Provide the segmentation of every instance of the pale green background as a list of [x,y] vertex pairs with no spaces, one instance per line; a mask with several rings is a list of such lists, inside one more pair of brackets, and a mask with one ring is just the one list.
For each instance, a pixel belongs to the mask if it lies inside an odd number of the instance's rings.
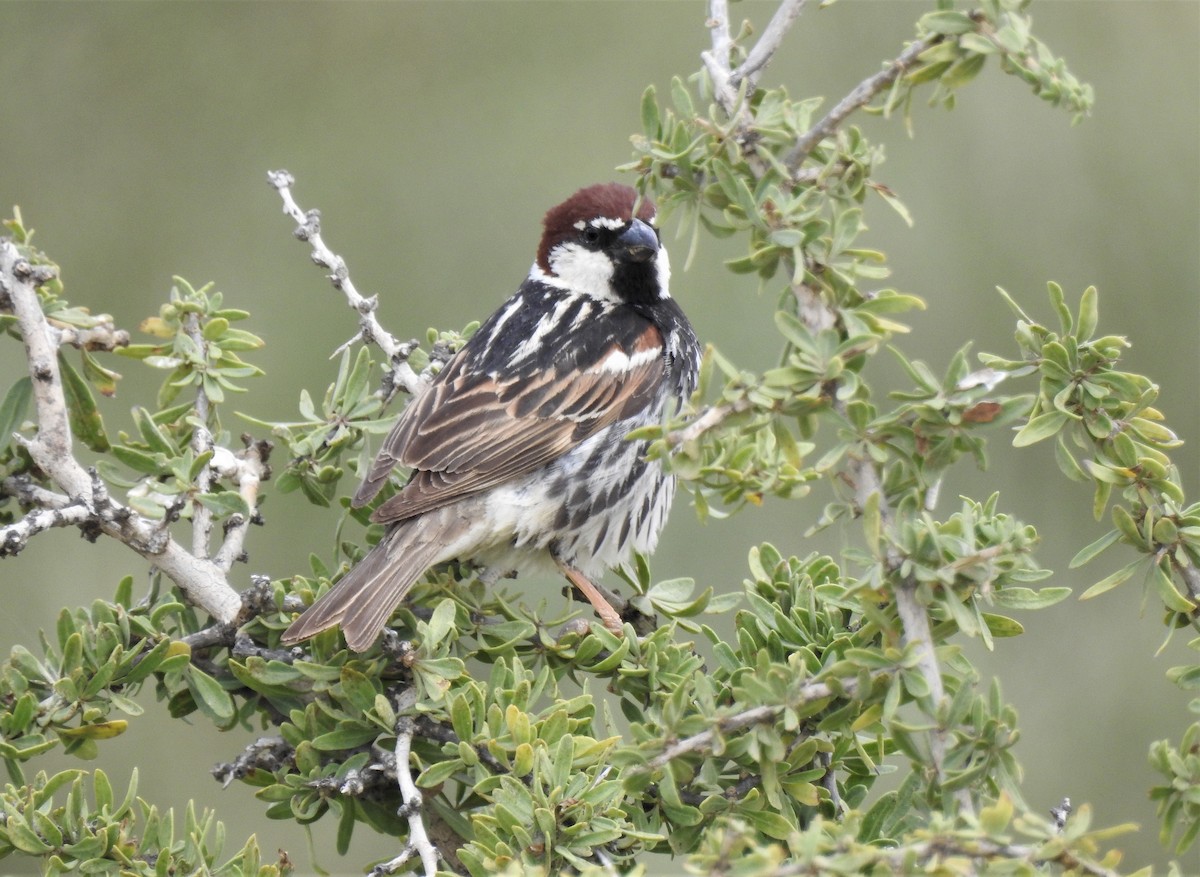
[[[358,288],[382,297],[382,320],[402,337],[484,316],[516,286],[532,259],[540,212],[579,185],[608,178],[628,156],[643,87],[694,71],[707,40],[702,3],[547,3],[365,4],[0,4],[0,205],[20,204],[43,246],[63,265],[70,300],[112,312],[128,328],[156,310],[174,274],[217,284],[271,346],[255,358],[269,373],[237,407],[292,418],[301,386],[319,395],[330,377],[326,357],[353,332],[353,319],[310,264],[264,179],[267,168],[285,167],[297,174],[300,203],[323,209],[328,242],[348,259]],[[1011,316],[992,289],[999,284],[1049,320],[1043,283],[1056,278],[1074,299],[1091,282],[1101,290],[1102,329],[1132,338],[1129,365],[1162,384],[1161,406],[1189,445],[1178,455],[1189,496],[1198,496],[1197,329],[1200,6],[1193,2],[1046,2],[1034,6],[1038,32],[1097,88],[1095,116],[1079,127],[990,66],[950,113],[917,106],[913,140],[898,122],[868,124],[889,152],[878,178],[902,195],[917,221],[910,231],[881,202],[868,203],[868,244],[889,252],[895,286],[929,301],[905,347],[940,371],[963,340],[995,352],[1013,352]],[[1126,842],[1129,865],[1164,862],[1146,790],[1153,780],[1145,758],[1150,739],[1178,736],[1188,722],[1187,697],[1163,678],[1167,667],[1191,659],[1182,634],[1160,657],[1153,654],[1165,634],[1154,596],[1143,613],[1138,582],[1100,600],[1021,616],[1029,633],[982,659],[1020,710],[1027,796],[1042,811],[1066,796],[1094,803],[1096,823],[1140,822],[1144,830]],[[218,808],[234,837],[256,830],[267,852],[285,846],[303,867],[309,862],[301,832],[267,820],[245,786],[219,791],[206,769],[235,755],[254,734],[216,734],[199,718],[194,725],[141,721],[103,750],[101,763],[119,781],[138,763],[145,796],[178,807],[191,797]],[[809,7],[766,77],[799,95],[840,96],[900,50],[925,2],[844,2],[826,11]],[[1015,455],[1000,432],[991,475],[963,468],[943,491],[943,515],[963,492],[982,498],[999,484],[1005,508],[1040,527],[1043,562],[1078,593],[1130,555],[1109,555],[1082,571],[1067,571],[1069,556],[1098,535],[1086,489],[1059,478],[1048,446]],[[73,532],[53,532],[0,568],[9,610],[0,617],[0,644],[31,641],[65,603],[87,605],[140,563],[116,545],[87,546]],[[701,529],[681,500],[655,566],[659,576],[692,575],[721,591],[738,587],[751,539],[770,538],[788,554],[813,550],[801,537],[820,504],[769,502],[759,511]],[[734,245],[707,243],[699,261],[674,284],[702,336],[753,366],[766,365],[773,344],[769,300],[718,266]],[[329,523],[277,495],[267,504],[267,529],[250,534],[251,570],[281,576],[306,569],[309,551],[331,554]],[[110,429],[129,426],[128,407],[147,401],[152,383],[124,362],[129,379],[105,413]],[[773,5],[735,4],[733,14],[764,22]],[[344,866],[324,852],[325,867],[353,871],[369,856],[364,844]],[[12,377],[20,364],[10,343],[0,365]],[[894,367],[885,355],[871,368],[886,384]],[[532,591],[558,601],[556,582]],[[323,826],[317,844],[329,850],[332,826]]]

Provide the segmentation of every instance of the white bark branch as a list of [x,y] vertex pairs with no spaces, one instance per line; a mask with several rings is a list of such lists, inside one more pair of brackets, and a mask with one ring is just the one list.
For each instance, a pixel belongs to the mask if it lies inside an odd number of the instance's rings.
[[268,181],[278,192],[283,202],[283,212],[299,224],[295,231],[296,237],[311,244],[312,262],[330,271],[329,279],[335,288],[344,295],[349,306],[359,314],[359,335],[365,343],[377,345],[389,359],[393,385],[415,395],[427,384],[427,379],[415,371],[406,361],[414,346],[400,342],[383,328],[376,317],[377,297],[364,298],[351,281],[345,260],[327,247],[321,235],[319,210],[303,211],[292,196],[291,189],[295,178],[285,170],[268,172]]
[[710,0],[708,25],[711,31],[711,51],[701,51],[701,58],[712,80],[715,98],[727,115],[733,117],[738,108],[736,90],[729,84],[732,73],[730,56],[733,48],[733,42],[730,34],[728,6],[727,0]]
[[63,508],[46,508],[36,509],[28,513],[18,522],[0,528],[0,558],[17,555],[27,545],[30,538],[38,533],[53,528],[79,525],[87,522],[91,515],[88,509],[81,505],[69,505]]
[[7,294],[22,334],[32,384],[38,429],[34,439],[18,438],[38,466],[72,502],[89,510],[87,524],[124,543],[160,569],[183,591],[187,599],[223,623],[234,621],[242,605],[238,594],[228,585],[223,572],[210,562],[193,556],[171,538],[163,525],[146,519],[112,499],[94,471],[86,470],[74,457],[67,408],[57,361],[57,339],[41,308],[35,286],[51,277],[43,266],[31,266],[8,239],[0,241],[0,292]]
[[224,541],[212,560],[219,568],[228,572],[236,561],[242,558],[247,531],[256,518],[260,485],[266,473],[266,463],[265,456],[270,447],[269,443],[248,441],[245,450],[235,455],[224,449],[219,449],[213,461],[214,471],[236,484],[239,493],[248,508],[248,515],[244,518],[238,514],[227,521]]
[[50,319],[51,324],[58,332],[58,343],[90,351],[112,351],[118,348],[128,346],[130,338],[128,331],[116,329],[110,320],[106,320],[92,327],[84,328],[60,324]]
[[770,22],[741,65],[730,76],[730,86],[736,90],[745,79],[753,90],[759,76],[776,53],[786,35],[806,4],[808,0],[782,0]]
[[400,812],[409,822],[409,839],[403,850],[394,858],[375,867],[370,876],[375,877],[395,873],[415,854],[420,857],[425,877],[435,877],[438,869],[438,853],[425,828],[421,813],[422,797],[412,778],[410,759],[414,725],[411,717],[403,716],[397,722],[397,735],[395,753],[397,779],[402,801]]

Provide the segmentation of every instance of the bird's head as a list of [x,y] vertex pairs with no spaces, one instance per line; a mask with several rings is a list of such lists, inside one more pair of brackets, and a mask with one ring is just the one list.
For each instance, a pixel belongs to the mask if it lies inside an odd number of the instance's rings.
[[669,297],[670,268],[667,254],[653,225],[656,211],[653,203],[628,186],[610,182],[583,188],[547,213],[544,220],[544,231],[535,267],[547,282],[599,299],[630,304],[647,304]]

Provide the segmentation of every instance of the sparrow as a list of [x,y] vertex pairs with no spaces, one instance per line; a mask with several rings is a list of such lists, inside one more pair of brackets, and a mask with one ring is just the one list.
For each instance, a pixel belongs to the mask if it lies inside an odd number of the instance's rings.
[[669,292],[670,265],[654,224],[655,206],[629,186],[613,183],[586,187],[546,213],[536,259],[526,279],[401,413],[352,500],[356,508],[372,502],[397,466],[411,470],[405,485],[376,508],[370,519],[388,526],[380,542],[284,632],[283,642],[296,643],[339,624],[352,651],[370,649],[411,586],[432,566],[456,559],[481,566],[485,583],[514,571],[559,571],[588,598],[606,626],[619,633],[622,619],[592,582],[600,574],[654,548],[674,497],[675,479],[658,460],[647,459],[647,441],[626,439],[637,428],[659,423],[689,397],[696,387],[702,351],[690,322]]

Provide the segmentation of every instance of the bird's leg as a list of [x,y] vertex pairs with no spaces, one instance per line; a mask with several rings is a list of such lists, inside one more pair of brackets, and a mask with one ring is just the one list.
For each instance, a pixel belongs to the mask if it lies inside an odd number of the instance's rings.
[[568,581],[585,596],[595,609],[605,627],[615,634],[620,635],[624,629],[619,613],[605,598],[597,587],[581,572],[555,556],[554,560]]

